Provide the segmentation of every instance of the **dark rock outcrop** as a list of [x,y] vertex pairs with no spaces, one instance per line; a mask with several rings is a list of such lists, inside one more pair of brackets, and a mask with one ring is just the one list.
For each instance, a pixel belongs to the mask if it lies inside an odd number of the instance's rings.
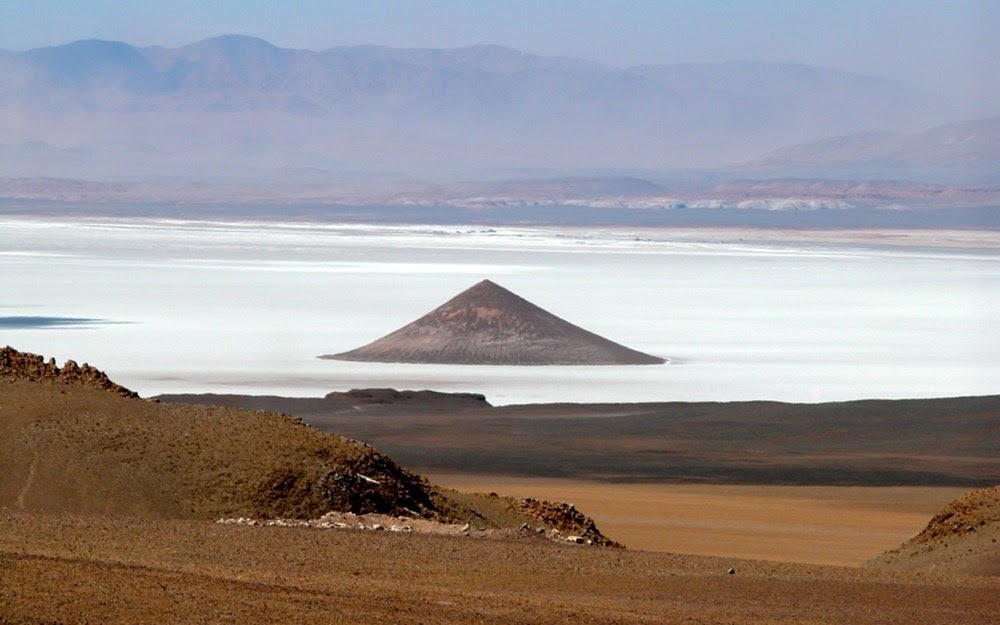
[[917,545],[953,539],[958,539],[991,525],[1000,530],[1000,485],[987,488],[974,490],[951,502],[941,511],[933,517],[926,527],[917,535],[908,541],[905,546]]
[[330,510],[360,514],[385,514],[399,516],[417,516],[430,519],[441,519],[440,498],[435,488],[423,478],[404,469],[387,457],[362,444],[350,442],[349,445],[358,445],[362,453],[349,457],[310,463],[294,462],[274,467],[250,494],[256,514],[268,518],[282,517],[305,518]]
[[347,352],[321,357],[341,360],[411,363],[495,365],[619,365],[664,364],[665,359],[640,352],[611,341],[561,319],[489,280],[484,280],[415,321],[372,343]]
[[439,405],[464,404],[485,407],[491,406],[486,400],[485,395],[476,393],[448,393],[429,390],[399,390],[388,388],[370,388],[366,389],[352,389],[346,392],[339,392],[335,391],[327,394],[324,399],[331,401],[345,401],[376,405],[413,403]]
[[52,380],[98,388],[126,397],[138,397],[138,394],[110,380],[104,372],[86,363],[79,365],[74,360],[67,360],[61,368],[57,366],[54,357],[45,362],[44,356],[19,351],[9,346],[0,349],[0,377],[10,377],[35,381]]
[[600,532],[593,520],[568,503],[558,503],[531,498],[515,499],[511,498],[509,502],[510,507],[519,513],[538,520],[547,526],[565,534],[574,536],[587,543],[611,547],[622,547],[619,543],[609,539]]

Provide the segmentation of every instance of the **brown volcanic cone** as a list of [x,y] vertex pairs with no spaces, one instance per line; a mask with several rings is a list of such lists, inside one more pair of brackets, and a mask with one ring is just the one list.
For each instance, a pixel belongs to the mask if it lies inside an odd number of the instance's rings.
[[321,357],[341,360],[413,363],[507,365],[617,365],[664,364],[664,359],[633,350],[592,333],[555,316],[489,280],[483,280],[417,320],[372,343],[347,352]]

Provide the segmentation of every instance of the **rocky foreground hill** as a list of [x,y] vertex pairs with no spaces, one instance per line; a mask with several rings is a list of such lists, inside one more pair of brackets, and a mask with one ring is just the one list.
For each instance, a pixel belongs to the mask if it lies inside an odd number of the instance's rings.
[[[838,622],[871,625],[890,623],[994,625],[1000,606],[1000,577],[914,573],[879,567],[865,569],[715,558],[614,549],[590,549],[542,539],[537,527],[585,532],[597,529],[570,505],[448,492],[409,472],[364,444],[313,429],[292,418],[271,412],[221,407],[160,404],[103,387],[104,375],[61,374],[75,369],[6,349],[0,370],[0,624],[115,623],[161,625],[165,623],[539,623],[740,623],[764,625]],[[410,515],[415,526],[433,519],[463,523],[453,532],[330,531],[291,522],[261,523],[262,516],[312,517],[331,507],[353,510],[388,510]],[[933,527],[983,537],[978,494],[959,501],[951,516],[938,515]],[[494,534],[523,540],[469,540],[466,527],[519,527],[526,522],[535,527]],[[331,524],[354,518],[345,513],[323,516]],[[366,394],[369,399],[406,398],[381,392]],[[206,523],[221,516],[237,517],[236,522]]]
[[143,517],[201,519],[228,517],[315,519],[331,511],[399,516],[449,523],[468,523],[471,529],[530,528],[555,536],[579,536],[583,542],[610,544],[589,519],[570,506],[448,491],[437,487],[363,443],[314,429],[296,418],[274,412],[153,402],[141,399],[93,367],[66,362],[61,368],[37,355],[23,353],[8,347],[0,351],[0,507],[51,512],[121,514]]
[[1000,485],[972,491],[953,501],[931,519],[927,526],[918,534],[898,548],[892,550],[873,560],[870,565],[894,570],[947,572],[994,576],[1000,576],[1000,494]]
[[105,390],[124,397],[138,397],[138,394],[111,381],[104,372],[85,363],[81,366],[72,360],[67,360],[61,368],[57,366],[55,359],[51,358],[47,361],[40,355],[22,352],[8,346],[0,349],[0,377],[17,378],[32,381],[57,381]]

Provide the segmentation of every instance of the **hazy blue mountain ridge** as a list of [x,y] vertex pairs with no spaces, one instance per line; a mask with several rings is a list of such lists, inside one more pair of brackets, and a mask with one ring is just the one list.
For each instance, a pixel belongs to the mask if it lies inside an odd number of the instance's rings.
[[[336,47],[320,51],[284,49],[252,37],[229,34],[176,48],[130,46],[126,43],[93,40],[0,55],[0,141],[6,175],[52,175],[102,178],[223,177],[258,179],[282,168],[397,171],[416,176],[458,177],[487,169],[606,170],[658,170],[724,165],[756,159],[774,149],[833,136],[880,129],[912,131],[944,119],[940,100],[898,81],[802,65],[743,62],[614,68],[582,60],[542,57],[491,44],[446,50],[388,48],[380,46]],[[48,143],[60,156],[48,161],[36,148]]]
[[759,163],[764,168],[786,169],[796,168],[808,175],[809,170],[830,172],[837,171],[844,177],[858,177],[865,173],[877,179],[891,173],[907,172],[908,178],[969,184],[1000,184],[1000,116],[941,125],[917,132],[863,132],[785,147],[774,151]]

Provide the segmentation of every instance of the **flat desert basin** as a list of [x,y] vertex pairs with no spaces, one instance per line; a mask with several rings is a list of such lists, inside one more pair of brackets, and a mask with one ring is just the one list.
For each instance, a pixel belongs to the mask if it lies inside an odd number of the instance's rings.
[[441,486],[470,492],[495,492],[499,494],[570,502],[593,518],[602,532],[632,549],[801,563],[858,566],[887,550],[895,547],[922,530],[932,516],[949,502],[970,489],[958,487],[777,486],[610,483],[554,478],[532,478],[462,474],[432,473],[427,476]]

